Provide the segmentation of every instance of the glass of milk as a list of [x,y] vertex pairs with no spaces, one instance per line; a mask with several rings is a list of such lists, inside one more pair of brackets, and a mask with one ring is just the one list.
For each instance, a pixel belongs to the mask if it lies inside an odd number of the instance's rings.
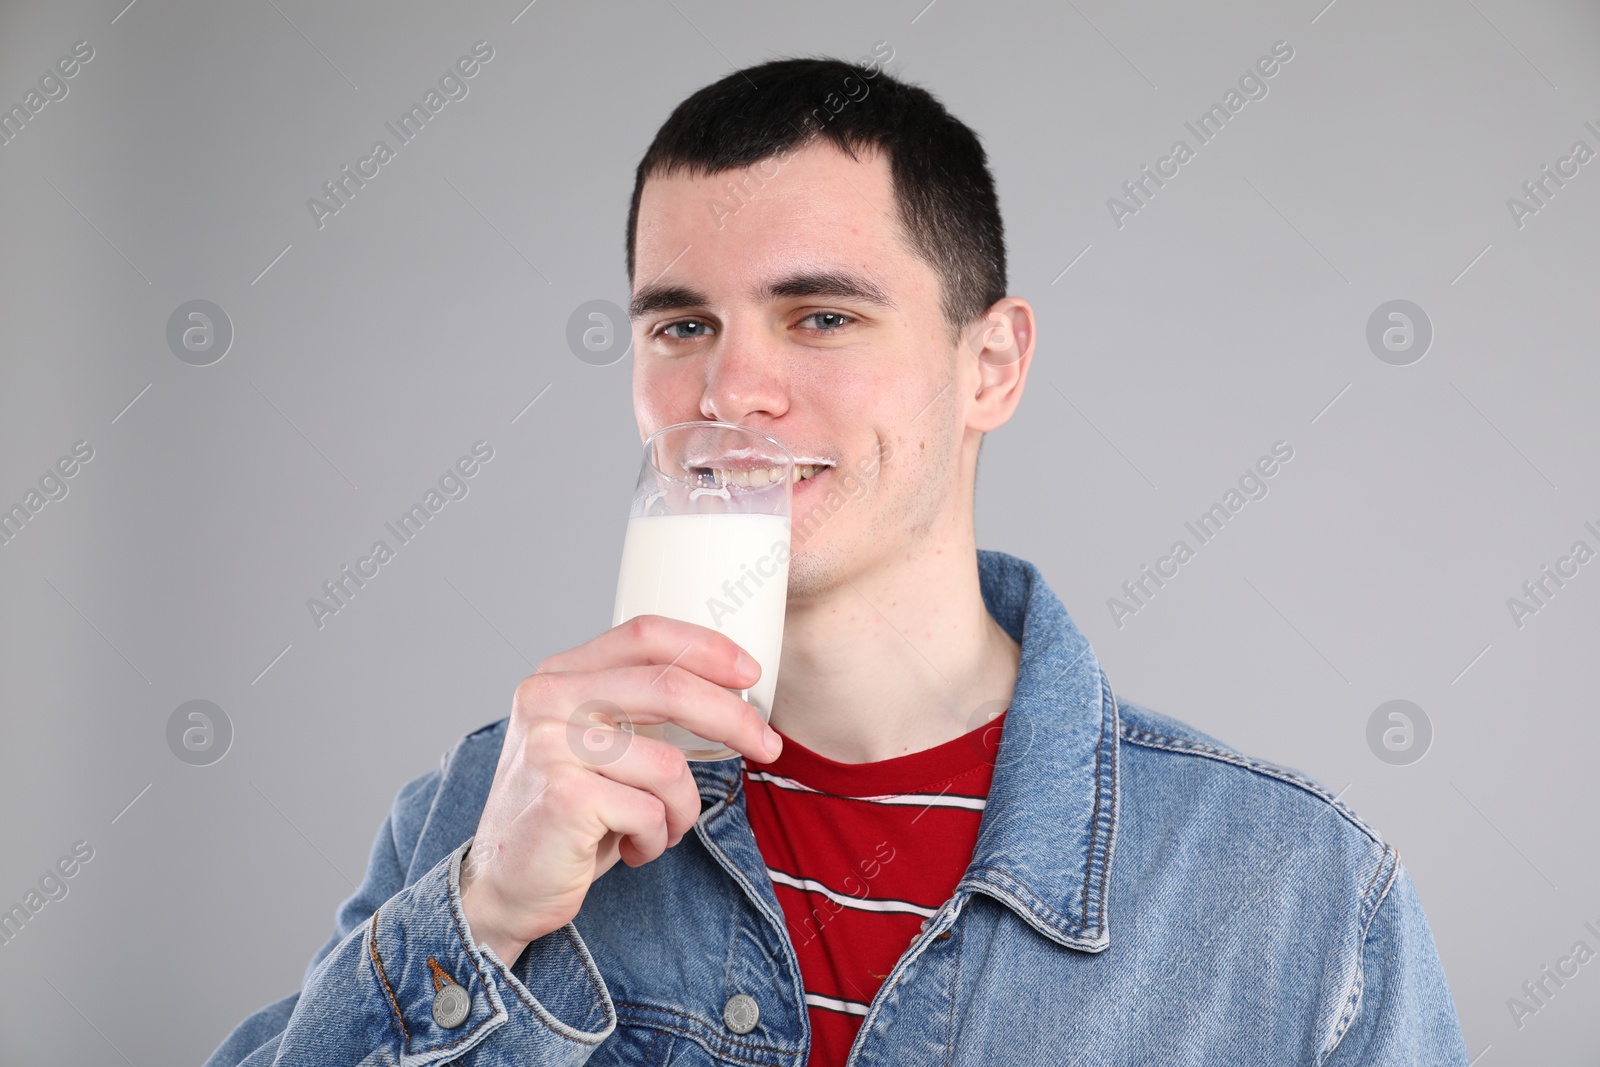
[[[694,421],[664,427],[648,437],[627,527],[612,620],[613,627],[640,614],[657,614],[700,624],[724,633],[758,661],[762,673],[753,688],[735,691],[769,720],[778,672],[787,597],[794,457],[779,441],[765,434],[730,422]],[[671,723],[623,723],[622,728],[676,744],[691,761],[736,758],[739,752]]]

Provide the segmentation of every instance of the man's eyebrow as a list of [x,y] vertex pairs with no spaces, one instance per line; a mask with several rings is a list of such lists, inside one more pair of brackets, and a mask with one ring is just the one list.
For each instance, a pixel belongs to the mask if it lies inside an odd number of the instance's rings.
[[853,300],[875,305],[886,310],[894,310],[894,305],[885,290],[869,278],[838,270],[825,270],[793,274],[758,287],[753,295],[759,300],[766,300],[813,296],[831,297]]
[[630,319],[637,319],[656,312],[708,306],[710,300],[697,290],[675,285],[647,285],[634,295],[630,303],[629,312]]
[[[753,298],[759,301],[814,296],[853,300],[874,305],[887,310],[894,310],[895,306],[885,290],[873,280],[844,271],[825,270],[796,273],[758,286],[752,292]],[[647,285],[632,298],[629,310],[630,318],[635,319],[657,312],[709,306],[710,301],[703,293],[691,288],[675,285]]]

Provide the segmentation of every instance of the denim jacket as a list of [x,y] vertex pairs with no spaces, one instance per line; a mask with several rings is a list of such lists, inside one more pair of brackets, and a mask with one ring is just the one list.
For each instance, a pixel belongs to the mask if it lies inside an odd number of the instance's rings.
[[[1091,647],[1033,564],[998,551],[978,551],[982,596],[991,615],[1021,646],[1021,663],[974,852],[962,880],[887,976],[864,1018],[848,1061],[851,1067],[933,1065],[1467,1065],[1468,1058],[1450,992],[1417,894],[1394,848],[1314,779],[1243,754],[1178,721],[1115,697]],[[244,1019],[207,1062],[212,1067],[457,1064],[484,1067],[636,1065],[806,1067],[810,1027],[795,950],[745,811],[741,759],[691,764],[703,803],[695,830],[658,859],[636,868],[618,863],[593,883],[576,917],[508,962],[473,940],[459,900],[459,869],[494,777],[507,719],[464,736],[434,770],[404,785],[376,837],[361,887],[337,909],[335,930],[308,965],[300,990]]]

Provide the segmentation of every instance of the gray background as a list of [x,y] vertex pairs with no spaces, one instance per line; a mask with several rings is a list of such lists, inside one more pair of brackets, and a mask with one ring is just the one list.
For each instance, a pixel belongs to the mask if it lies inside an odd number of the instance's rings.
[[[217,4],[116,0],[0,6],[0,104],[10,108],[79,39],[96,55],[0,154],[0,505],[10,507],[80,438],[95,456],[0,554],[1,904],[9,908],[79,839],[96,855],[0,954],[0,1060],[153,1064],[200,1061],[248,1012],[291,991],[355,882],[394,793],[467,731],[500,717],[532,664],[607,627],[637,446],[626,358],[602,368],[575,359],[564,338],[569,314],[588,299],[626,300],[622,237],[633,169],[657,126],[682,96],[737,66],[811,51],[864,60],[881,39],[895,50],[889,71],[927,86],[985,138],[1008,226],[1012,290],[1036,306],[1041,334],[1026,400],[983,452],[978,543],[1035,560],[1094,644],[1117,692],[1328,783],[1401,849],[1427,909],[1477,1063],[1590,1064],[1600,1038],[1600,961],[1589,964],[1518,1030],[1506,1000],[1600,924],[1594,659],[1600,563],[1590,563],[1519,629],[1505,601],[1600,522],[1594,293],[1600,162],[1591,163],[1520,229],[1505,202],[1600,122],[1594,4],[1486,0],[1185,3],[713,5],[704,1],[318,5],[302,0]],[[469,489],[319,631],[305,603],[480,438],[496,450]],[[1280,438],[1295,458],[1146,608],[1118,628],[1105,604]],[[469,87],[321,230],[305,204],[481,38],[496,50]],[[1296,51],[1255,100],[1119,230],[1106,203],[1279,39]],[[182,363],[166,344],[167,317],[192,298],[217,302],[236,331],[227,357],[206,368]],[[1373,309],[1396,297],[1420,304],[1436,330],[1426,357],[1406,367],[1380,362],[1364,339]],[[1407,767],[1382,762],[1365,740],[1372,710],[1395,697],[1416,701],[1433,723],[1431,751]],[[193,698],[221,705],[236,733],[224,760],[196,768],[168,750],[167,719]]]

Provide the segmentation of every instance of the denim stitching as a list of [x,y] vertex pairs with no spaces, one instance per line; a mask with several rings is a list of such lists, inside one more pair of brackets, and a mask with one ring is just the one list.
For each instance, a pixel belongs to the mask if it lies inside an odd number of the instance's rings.
[[[1099,816],[1101,796],[1101,762],[1106,730],[1102,720],[1102,729],[1097,740],[1094,781],[1094,803],[1091,815],[1091,843],[1089,861],[1085,868],[1080,908],[1080,914],[1086,924],[1089,917],[1089,893],[1091,877],[1095,866],[1094,859],[1098,846],[1099,832]],[[1104,718],[1104,699],[1101,713]],[[1096,932],[1097,937],[1099,932],[1097,927]]]
[[1097,919],[1100,925],[1097,931],[1107,923],[1107,901],[1109,890],[1109,881],[1114,855],[1116,841],[1115,830],[1120,800],[1120,747],[1116,744],[1121,728],[1120,710],[1107,678],[1102,670],[1101,678],[1105,696],[1111,707],[1112,719],[1109,728],[1114,748],[1110,779],[1110,801],[1106,842],[1104,852],[1099,908]]
[[[1384,857],[1363,895],[1363,910],[1366,914],[1362,931],[1362,940],[1364,944],[1377,912],[1386,898],[1399,872],[1399,851],[1391,846],[1386,846]],[[1379,875],[1387,866],[1388,876],[1383,887],[1375,897],[1368,898]]]
[[409,1053],[409,1035],[405,1026],[402,1012],[387,977],[377,951],[377,923],[381,908],[381,904],[370,919],[369,953],[392,1007],[401,1034],[403,1052]]
[[[1330,1055],[1338,1046],[1357,1013],[1364,988],[1364,970],[1360,963],[1364,953],[1371,925],[1398,876],[1400,869],[1399,852],[1391,846],[1386,846],[1373,875],[1363,893],[1361,911],[1364,917],[1356,954],[1357,964],[1357,977],[1343,1014],[1331,1037],[1331,1043],[1323,1056]],[[1388,876],[1375,898],[1371,893],[1379,877],[1387,870]]]
[[[1096,750],[1095,777],[1095,801],[1092,816],[1092,834],[1089,861],[1086,867],[1081,912],[1084,923],[1089,921],[1089,884],[1092,872],[1098,865],[1100,877],[1100,892],[1094,915],[1093,936],[1098,939],[1104,934],[1111,851],[1114,838],[1115,818],[1115,806],[1108,804],[1105,838],[1101,841],[1100,811],[1101,797],[1105,790],[1101,768],[1102,750],[1109,734],[1114,745],[1119,719],[1114,698],[1105,675],[1101,670],[1100,677],[1102,689],[1102,727]],[[1114,760],[1111,770],[1111,787],[1114,800],[1120,760]],[[1111,710],[1111,723],[1106,723],[1105,710],[1109,706]]]
[[[964,928],[951,947],[955,954],[954,971],[951,982],[948,1014],[947,1015],[947,1052],[945,1060],[945,1067],[949,1067],[953,1063],[955,1024],[955,1004],[959,988],[961,969],[961,953],[964,937]],[[947,929],[937,936],[942,939],[950,936],[952,929]],[[952,928],[956,925],[953,919]]]
[[1379,834],[1339,800],[1316,783],[1284,768],[1273,767],[1244,755],[1196,742],[1161,734],[1131,726],[1124,725],[1121,730],[1124,737],[1131,742],[1152,748],[1191,753],[1231,764],[1295,786],[1325,801],[1343,817],[1367,836],[1377,845],[1388,847]]
[[[1094,806],[1091,815],[1091,841],[1080,906],[1081,923],[1043,903],[1030,886],[1011,875],[1005,880],[1026,891],[1031,900],[1017,899],[1018,904],[1035,917],[1054,926],[1065,928],[1071,936],[1089,936],[1097,940],[1104,936],[1106,905],[1109,884],[1111,849],[1114,836],[1116,811],[1114,803],[1108,803],[1103,834],[1100,814],[1102,796],[1108,791],[1102,772],[1102,755],[1108,738],[1115,740],[1118,720],[1114,697],[1102,671],[1101,675],[1103,710],[1108,700],[1112,709],[1112,722],[1109,729],[1102,710],[1102,727],[1096,749]],[[1098,867],[1099,891],[1093,926],[1089,924],[1089,888]],[[1120,760],[1112,762],[1109,787],[1114,801],[1120,767]],[[985,865],[971,869],[1005,875],[1005,871]]]
[[570,946],[584,968],[586,976],[590,983],[591,989],[602,1002],[606,999],[605,995],[602,991],[600,976],[580,949],[579,943],[573,937],[573,929],[569,929],[570,923],[562,926],[561,931],[568,941]]
[[[468,939],[461,925],[460,917],[457,913],[457,902],[449,893],[449,886],[447,881],[447,900],[453,924],[457,932],[458,940],[464,947],[468,947]],[[433,1050],[445,1050],[456,1046],[472,1037],[480,1031],[493,1019],[492,1015],[477,1026],[463,1035],[455,1041],[448,1044],[434,1046]],[[469,947],[467,954],[467,960],[480,984],[487,992],[488,984]],[[557,1035],[577,1043],[599,1045],[599,1040],[591,1040],[586,1037],[571,1037],[557,1030]],[[524,1005],[537,1017],[539,1013],[528,1002],[515,987],[507,983],[506,988],[510,989]],[[591,987],[599,996],[599,990],[594,987],[593,976],[591,971]],[[571,936],[563,925],[562,932],[566,934],[570,944]],[[574,950],[582,963],[582,954],[577,952],[574,944]],[[585,971],[589,971],[588,964],[584,962]]]
[[[693,1029],[676,1026],[666,1022],[642,1019],[630,1019],[634,1025],[680,1033],[708,1047],[711,1042]],[[659,1006],[618,1001],[619,1017],[621,1008],[631,1008],[647,1012],[658,1012],[676,1016],[697,1023],[703,1029],[711,1029],[703,1019],[690,1014]],[[758,1045],[722,1037],[717,1042],[754,1053],[772,1053],[780,1057],[790,1055],[782,1050],[771,1046]],[[751,1059],[729,1052],[713,1049],[713,1054],[758,1067],[770,1067],[772,1061]]]
[[646,1050],[645,1061],[645,1067],[650,1067],[665,1060],[657,1060],[656,1051],[663,1039],[668,1039],[667,1032],[660,1030],[654,1030],[650,1044]]
[[[969,873],[987,872],[998,876],[1006,884],[1002,887],[1013,897],[1015,904],[1048,925],[1065,928],[1071,936],[1083,936],[1091,933],[1089,928],[1076,922],[1069,916],[1055,910],[1038,898],[1032,889],[1005,870],[989,865],[980,865],[970,869]],[[970,889],[984,889],[993,892],[997,887],[991,886],[969,886]],[[1013,886],[1026,892],[1026,898],[1018,895],[1012,890]],[[1096,929],[1093,933],[1098,938],[1100,932]]]
[[[1357,975],[1343,1013],[1331,1037],[1332,1044],[1319,1055],[1319,1064],[1336,1048],[1352,1022],[1364,988],[1364,973],[1359,965],[1370,927],[1398,872],[1398,852],[1381,839],[1374,830],[1338,800],[1312,781],[1285,769],[1271,767],[1245,756],[1208,745],[1124,725],[1122,733],[1130,742],[1158,749],[1197,754],[1246,769],[1298,787],[1326,802],[1345,819],[1384,849],[1384,855],[1363,893],[1360,914],[1364,915],[1357,953]],[[1379,876],[1387,868],[1391,874],[1377,898],[1378,902],[1368,915],[1369,895]]]
[[438,993],[446,983],[457,984],[451,975],[439,964],[434,956],[430,954],[428,962],[432,975],[435,992]]
[[[599,1046],[605,1039],[604,1037],[600,1038],[592,1039],[586,1036],[573,1037],[554,1030],[545,1024],[550,1029],[564,1039],[578,1043]],[[524,1006],[537,1018],[539,1014],[538,1010],[521,993],[516,987],[508,982],[504,986],[511,991]],[[509,978],[510,975],[506,968],[496,966],[501,975]],[[568,938],[570,943],[571,938],[569,933]],[[565,933],[565,927],[561,928]],[[542,1017],[539,1021],[543,1023]],[[548,1009],[543,1009],[548,1013]],[[587,964],[585,966],[587,970]]]

